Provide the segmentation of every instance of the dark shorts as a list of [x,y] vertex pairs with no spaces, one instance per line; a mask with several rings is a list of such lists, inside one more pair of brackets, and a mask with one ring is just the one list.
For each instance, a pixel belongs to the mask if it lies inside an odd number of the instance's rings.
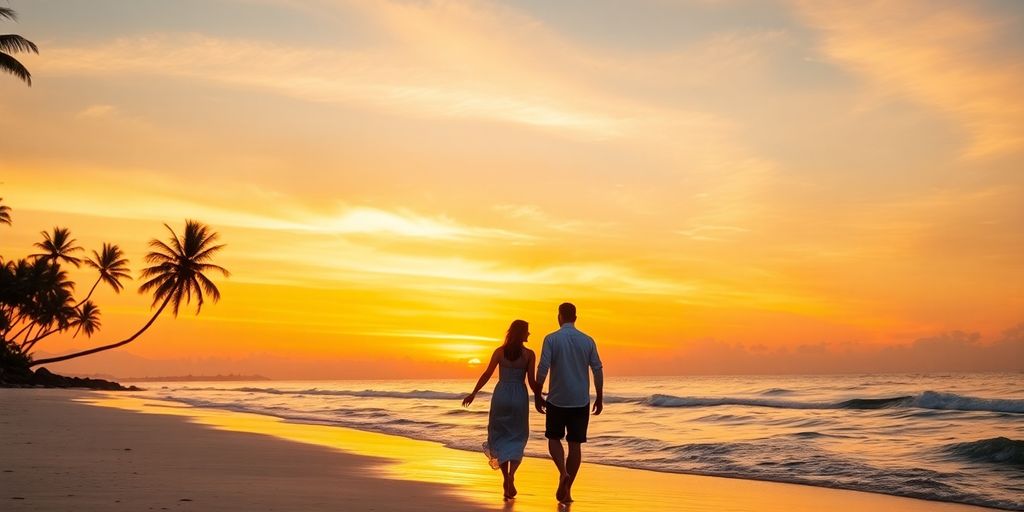
[[587,439],[587,433],[589,421],[589,406],[565,408],[556,406],[549,403],[546,409],[546,427],[545,436],[549,439],[565,439],[570,442],[586,443]]

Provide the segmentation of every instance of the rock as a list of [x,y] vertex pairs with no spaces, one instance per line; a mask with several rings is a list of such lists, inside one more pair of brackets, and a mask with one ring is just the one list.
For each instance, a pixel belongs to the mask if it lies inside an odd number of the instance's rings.
[[51,372],[45,368],[40,368],[33,372],[30,368],[14,367],[0,367],[0,387],[33,387],[56,388],[84,388],[88,389],[120,391],[127,390],[139,390],[136,386],[125,387],[116,382],[99,379],[72,377],[66,377]]

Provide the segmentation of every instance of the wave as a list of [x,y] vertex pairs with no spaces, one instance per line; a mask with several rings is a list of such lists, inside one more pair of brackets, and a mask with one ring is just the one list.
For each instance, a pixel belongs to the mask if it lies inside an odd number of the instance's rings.
[[867,410],[889,408],[916,408],[938,410],[974,411],[1019,414],[1024,414],[1024,400],[1016,399],[988,399],[931,391],[927,391],[915,396],[903,396],[887,398],[858,398],[837,402],[816,402],[759,398],[735,397],[681,397],[670,395],[656,394],[637,402],[652,407],[706,407],[730,405],[793,409],[854,409]]
[[[195,391],[214,391],[237,392],[279,395],[291,395],[338,396],[372,398],[421,399],[434,400],[455,400],[464,398],[467,394],[427,390],[398,391],[382,390],[374,390],[368,389],[359,391],[353,390],[336,390],[315,388],[300,390],[284,390],[273,388],[241,387],[239,388],[182,388],[182,390]],[[478,395],[485,396],[491,394],[482,390]]]
[[[661,394],[655,394],[648,397],[628,396],[605,396],[605,402],[609,404],[632,403],[656,407],[708,407],[732,405],[792,409],[853,409],[864,410],[894,408],[911,408],[1024,414],[1024,399],[989,399],[932,391],[926,391],[918,395],[881,398],[855,398],[837,402],[816,402],[787,399],[747,397],[683,397]],[[405,391],[365,389],[361,390],[341,390],[313,388],[300,390],[254,387],[226,388],[195,388],[185,387],[180,390],[238,392],[296,396],[300,395],[435,400],[460,400],[466,394],[431,390],[417,390]],[[779,388],[772,388],[759,393],[763,395],[789,395],[790,390]],[[489,396],[489,392],[481,391],[478,395]]]
[[946,447],[946,452],[958,457],[978,462],[985,462],[1003,464],[1014,466],[1024,466],[1024,441],[1011,439],[1004,437],[999,437],[976,441],[951,444]]
[[[802,421],[795,425],[791,415],[751,410],[738,417],[733,410],[695,411],[703,420],[742,423],[749,417],[762,425],[771,424],[775,415],[784,419],[787,432],[754,439],[676,444],[678,440],[608,433],[591,439],[595,460],[606,464],[650,470],[755,479],[866,491],[1024,511],[1024,501],[1014,497],[1012,490],[992,490],[976,484],[979,463],[999,464],[991,469],[998,471],[1017,470],[1021,464],[1024,442],[1001,438],[946,445],[933,445],[928,452],[944,454],[944,463],[974,463],[970,472],[957,473],[903,465],[873,465],[871,461],[829,451],[837,437],[855,439],[861,436],[839,434],[848,431],[824,420],[834,415],[801,415]],[[275,416],[293,422],[339,426],[439,442],[450,448],[477,451],[487,412],[482,409],[466,409],[442,403],[427,408],[408,398],[446,399],[462,395],[432,390],[397,391],[387,390],[282,389],[262,388],[221,389],[235,394],[179,396],[196,388],[175,390],[162,397],[196,406]],[[767,397],[733,398],[678,397],[669,395],[636,396],[621,395],[615,398],[642,407],[698,407],[730,404],[793,409],[866,409],[935,407],[939,409],[986,410],[978,407],[1013,409],[1021,400],[988,400],[946,393],[928,392],[888,398],[861,398],[832,402],[817,402]],[[285,400],[272,395],[302,395],[393,397],[404,401],[383,404],[377,401],[347,400]],[[534,431],[526,455],[544,457],[546,446]],[[648,410],[650,414],[667,415],[670,410]]]
[[370,408],[336,409],[317,411],[304,411],[268,405],[253,405],[234,402],[225,402],[177,396],[163,396],[162,398],[184,403],[194,407],[220,409],[235,412],[267,415],[298,423],[338,426],[409,436],[414,433],[404,427],[413,427],[430,431],[447,430],[456,426],[448,423],[416,420],[394,416],[381,409]]
[[793,394],[795,391],[783,388],[772,388],[763,391],[759,394],[764,395],[775,396],[782,395],[786,395]]
[[973,411],[983,411],[1024,414],[1024,399],[988,399],[965,396],[949,393],[926,391],[914,399],[912,406],[927,409]]

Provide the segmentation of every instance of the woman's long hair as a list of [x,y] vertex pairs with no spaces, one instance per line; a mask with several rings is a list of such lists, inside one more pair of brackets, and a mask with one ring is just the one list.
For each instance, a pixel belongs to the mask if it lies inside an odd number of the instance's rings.
[[505,358],[509,361],[514,361],[520,358],[523,352],[524,345],[528,336],[528,324],[526,321],[517,319],[512,322],[507,332],[503,346],[503,351]]

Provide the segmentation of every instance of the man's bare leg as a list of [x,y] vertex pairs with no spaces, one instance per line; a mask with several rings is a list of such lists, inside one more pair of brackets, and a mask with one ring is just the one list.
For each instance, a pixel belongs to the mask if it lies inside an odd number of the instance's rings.
[[549,453],[559,472],[559,484],[556,493],[556,499],[562,503],[565,494],[566,472],[566,461],[564,449],[560,439],[548,439]]
[[563,497],[560,501],[570,504],[573,500],[571,496],[571,488],[578,473],[582,460],[581,447],[581,443],[568,441],[569,452],[565,465],[566,482],[564,488],[564,493]]

